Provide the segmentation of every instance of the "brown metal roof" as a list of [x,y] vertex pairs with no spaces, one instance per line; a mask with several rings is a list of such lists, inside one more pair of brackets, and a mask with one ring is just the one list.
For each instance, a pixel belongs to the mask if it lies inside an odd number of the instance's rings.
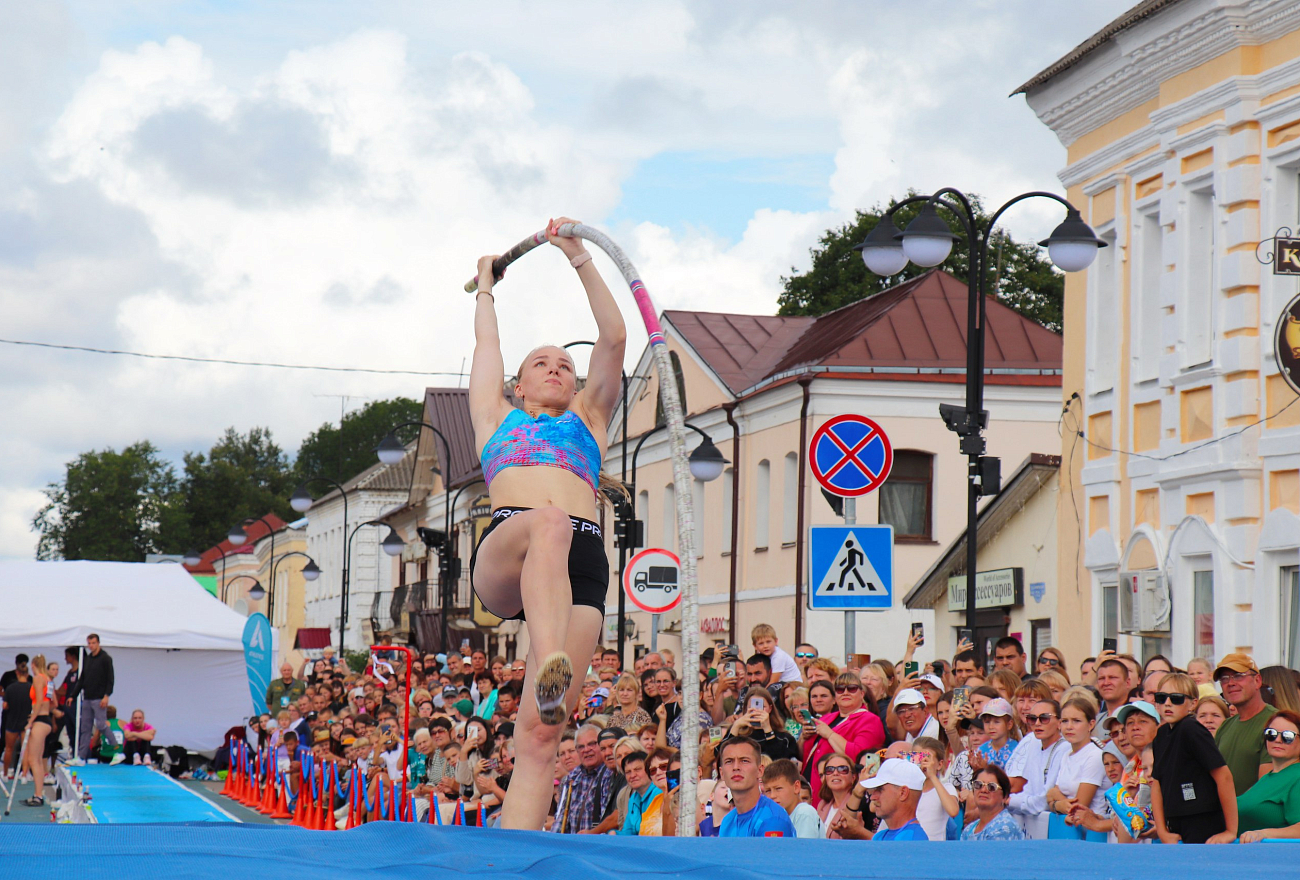
[[[406,445],[407,451],[402,461],[393,465],[386,465],[378,462],[341,484],[348,493],[355,489],[363,489],[375,491],[404,491],[408,489],[415,464],[416,454],[415,444],[411,443]],[[332,499],[339,494],[338,490],[333,489],[313,503],[317,504]]]
[[768,376],[800,336],[817,319],[805,316],[765,316],[670,310],[664,313],[665,318],[677,328],[733,393],[738,393]]
[[[451,487],[458,487],[481,478],[481,469],[471,422],[467,389],[455,388],[426,388],[424,419],[438,429],[446,438],[451,460],[448,479]],[[421,432],[420,449],[422,457],[428,447],[436,467],[442,469],[443,445],[430,431]]]
[[1012,92],[1011,96],[1027,92],[1031,89],[1046,82],[1078,64],[1087,56],[1104,45],[1116,35],[1163,9],[1176,3],[1181,0],[1143,0],[1122,15],[1113,20],[1051,65],[1037,74]]
[[[677,311],[665,312],[665,317],[736,394],[776,375],[802,367],[871,368],[884,373],[895,367],[903,374],[926,370],[916,377],[925,380],[936,370],[964,372],[966,353],[966,313],[968,292],[966,284],[938,269],[874,295],[817,317],[772,317]],[[1062,364],[1062,337],[991,298],[986,303],[986,369],[993,371],[1060,371]]]

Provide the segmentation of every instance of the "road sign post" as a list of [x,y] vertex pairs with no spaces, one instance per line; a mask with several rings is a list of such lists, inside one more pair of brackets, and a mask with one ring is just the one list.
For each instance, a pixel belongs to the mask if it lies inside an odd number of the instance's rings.
[[[856,499],[877,489],[887,479],[893,463],[892,447],[884,430],[870,418],[849,414],[830,419],[815,432],[809,445],[808,457],[814,476],[825,491],[844,498],[843,511],[845,526],[853,536],[856,523]],[[856,611],[858,607],[883,611],[892,604],[892,527],[884,526],[888,530],[886,574],[882,574],[860,539],[856,547],[847,536],[840,543],[821,551],[835,553],[834,558],[820,560],[828,566],[839,565],[838,571],[826,569],[819,578],[817,531],[822,527],[814,527],[811,554],[814,587],[809,594],[809,608],[828,607],[844,608],[845,657],[851,659],[856,652]],[[885,553],[878,538],[873,538],[873,551],[880,560]],[[841,595],[830,600],[835,604],[821,604],[837,588]],[[871,574],[863,576],[862,564],[871,569]],[[861,596],[849,596],[860,588],[865,591]],[[853,600],[861,598],[865,604],[854,604]],[[885,604],[880,606],[882,589]]]

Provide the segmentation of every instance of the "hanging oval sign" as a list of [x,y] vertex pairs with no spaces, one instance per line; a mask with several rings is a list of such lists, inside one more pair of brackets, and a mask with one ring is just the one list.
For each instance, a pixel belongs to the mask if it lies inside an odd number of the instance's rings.
[[1276,362],[1283,377],[1296,393],[1300,395],[1300,294],[1289,302],[1277,320],[1274,351]]

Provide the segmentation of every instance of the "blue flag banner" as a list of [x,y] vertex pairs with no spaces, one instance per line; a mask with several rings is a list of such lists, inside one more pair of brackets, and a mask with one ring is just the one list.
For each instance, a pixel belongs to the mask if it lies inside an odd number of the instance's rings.
[[268,618],[258,611],[248,617],[243,633],[243,642],[250,693],[252,700],[253,713],[259,715],[268,711],[265,701],[265,695],[271,679],[272,645],[271,631]]

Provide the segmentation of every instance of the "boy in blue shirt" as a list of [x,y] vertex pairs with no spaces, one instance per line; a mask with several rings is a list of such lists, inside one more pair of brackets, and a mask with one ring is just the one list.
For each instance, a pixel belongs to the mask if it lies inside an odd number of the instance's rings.
[[760,745],[749,737],[732,737],[721,744],[719,758],[720,776],[730,789],[734,807],[723,820],[719,832],[719,837],[765,837],[796,838],[796,832],[786,810],[774,801],[761,794],[758,784],[762,773]]

